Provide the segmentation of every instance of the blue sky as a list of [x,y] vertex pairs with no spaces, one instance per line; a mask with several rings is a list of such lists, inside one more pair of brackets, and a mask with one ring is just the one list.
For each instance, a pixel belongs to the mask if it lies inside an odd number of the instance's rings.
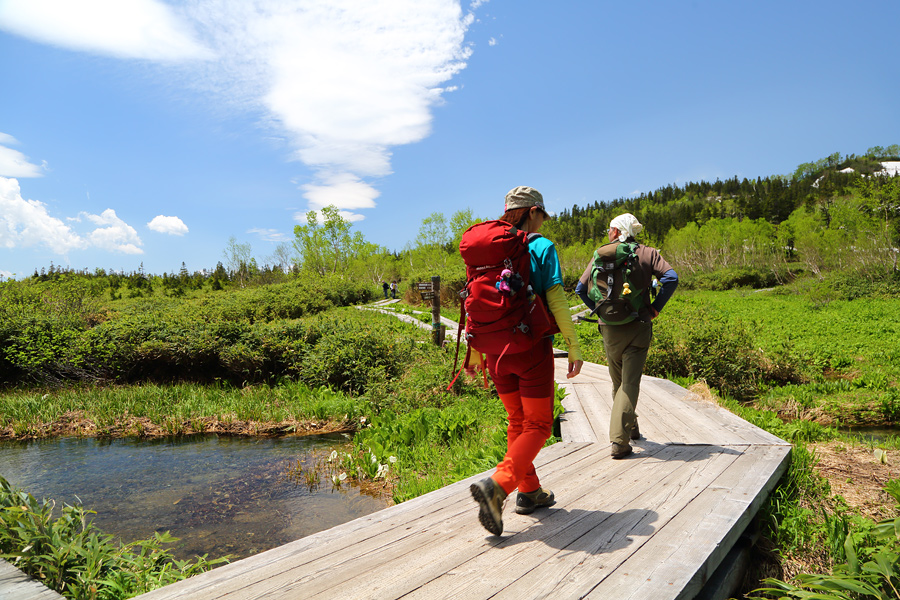
[[162,272],[215,268],[231,236],[250,245],[257,260],[266,262],[311,210],[334,203],[369,241],[397,251],[414,240],[425,216],[470,208],[477,217],[498,217],[506,190],[521,184],[538,188],[553,211],[654,190],[671,183],[788,174],[800,163],[900,143],[900,80],[896,29],[900,14],[897,1],[589,1],[475,0],[257,0],[0,0],[0,275],[22,277],[49,265]]

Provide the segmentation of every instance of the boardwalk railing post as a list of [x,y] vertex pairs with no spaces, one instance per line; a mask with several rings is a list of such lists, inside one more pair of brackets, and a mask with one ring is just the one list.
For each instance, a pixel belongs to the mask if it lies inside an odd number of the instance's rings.
[[441,323],[440,306],[440,276],[434,276],[431,278],[432,294],[432,317],[433,339],[435,344],[439,346],[443,345],[446,327]]

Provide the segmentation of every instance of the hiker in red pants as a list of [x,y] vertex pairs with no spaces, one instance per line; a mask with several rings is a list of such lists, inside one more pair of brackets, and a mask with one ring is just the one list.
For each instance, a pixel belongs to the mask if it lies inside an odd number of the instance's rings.
[[[472,497],[480,504],[479,521],[491,534],[502,534],[502,509],[505,498],[517,487],[516,513],[529,514],[537,508],[552,505],[555,501],[553,492],[542,488],[533,464],[534,459],[552,433],[554,388],[553,335],[538,340],[529,350],[508,354],[486,354],[485,364],[508,414],[507,453],[492,476],[471,485]],[[531,265],[530,284],[535,294],[544,299],[568,348],[568,378],[579,374],[583,363],[577,338],[562,285],[562,276],[556,249],[552,242],[538,235],[528,235],[528,246]],[[505,213],[500,219],[530,234],[536,234],[545,220],[549,218],[540,193],[532,187],[518,186],[506,195]]]

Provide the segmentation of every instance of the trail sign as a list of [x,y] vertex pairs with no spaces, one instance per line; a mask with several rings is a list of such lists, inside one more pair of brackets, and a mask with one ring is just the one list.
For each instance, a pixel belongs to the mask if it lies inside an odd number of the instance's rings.
[[421,291],[432,291],[433,287],[431,282],[417,282],[416,285],[418,290]]

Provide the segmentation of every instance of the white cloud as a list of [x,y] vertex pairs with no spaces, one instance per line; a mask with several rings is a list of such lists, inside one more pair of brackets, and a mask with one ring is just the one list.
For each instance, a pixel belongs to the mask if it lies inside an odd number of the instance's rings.
[[315,180],[303,188],[312,210],[331,203],[326,196],[339,200],[347,197],[344,181],[332,192],[325,189],[335,185],[332,173],[347,173],[356,179],[358,189],[371,188],[363,194],[350,195],[365,202],[352,208],[372,208],[378,193],[361,179],[390,175],[391,147],[421,141],[431,132],[432,108],[442,101],[442,85],[463,69],[471,51],[463,39],[472,15],[464,15],[458,1],[440,0],[264,0],[252,3],[215,0],[192,3],[185,13],[197,21],[221,60],[208,66],[199,81],[243,104],[259,107],[291,145],[294,158],[315,169]]
[[19,182],[15,179],[0,176],[0,247],[13,248],[40,245],[47,246],[56,253],[64,255],[72,250],[87,247],[86,242],[61,220],[50,216],[45,205],[39,201],[22,199]]
[[66,48],[110,55],[121,58],[133,58],[164,61],[211,58],[212,54],[197,41],[187,22],[170,6],[157,0],[35,0],[4,0],[0,5],[0,29],[38,41]]
[[189,232],[188,228],[181,219],[175,216],[170,216],[158,215],[147,223],[148,228],[156,232],[165,234],[182,236]]
[[498,43],[497,39],[493,37],[491,37],[488,42],[489,46],[496,46]]
[[1,0],[0,27],[35,40],[91,52],[164,61],[215,56],[215,61],[181,62],[183,81],[215,96],[217,105],[229,105],[262,113],[264,122],[289,144],[292,157],[314,169],[314,179],[302,188],[312,210],[333,203],[346,211],[374,208],[377,194],[369,180],[391,174],[391,147],[418,142],[430,134],[433,109],[454,86],[442,87],[465,67],[472,50],[464,36],[483,0],[472,0],[466,13],[458,0],[186,0],[178,9],[156,0]]
[[294,238],[285,233],[275,229],[268,229],[252,228],[247,231],[247,233],[252,233],[258,235],[263,241],[276,242],[284,242],[289,241]]
[[[321,183],[313,184],[306,184],[301,186],[305,196],[309,201],[311,210],[320,210],[327,206],[336,206],[343,217],[351,221],[359,221],[365,217],[352,211],[376,207],[375,199],[381,194],[375,188],[349,173],[321,176]],[[305,215],[301,215],[298,220],[305,222]]]
[[44,175],[42,167],[36,165],[30,162],[28,158],[20,152],[7,146],[19,144],[13,136],[0,132],[0,176],[21,178],[40,177]]
[[[109,251],[131,254],[142,254],[142,242],[134,229],[118,217],[113,209],[107,209],[99,215],[84,213],[79,215],[99,227],[82,236],[62,220],[50,215],[45,204],[35,200],[26,200],[22,197],[19,182],[15,179],[0,176],[0,247],[13,248],[44,246],[64,257],[72,251],[94,247]],[[81,218],[68,218],[72,223],[82,223]]]
[[106,209],[99,215],[82,213],[86,218],[95,224],[101,226],[89,233],[88,238],[91,245],[106,250],[128,254],[142,254],[143,250],[139,247],[143,244],[135,229],[120,219],[113,209]]

